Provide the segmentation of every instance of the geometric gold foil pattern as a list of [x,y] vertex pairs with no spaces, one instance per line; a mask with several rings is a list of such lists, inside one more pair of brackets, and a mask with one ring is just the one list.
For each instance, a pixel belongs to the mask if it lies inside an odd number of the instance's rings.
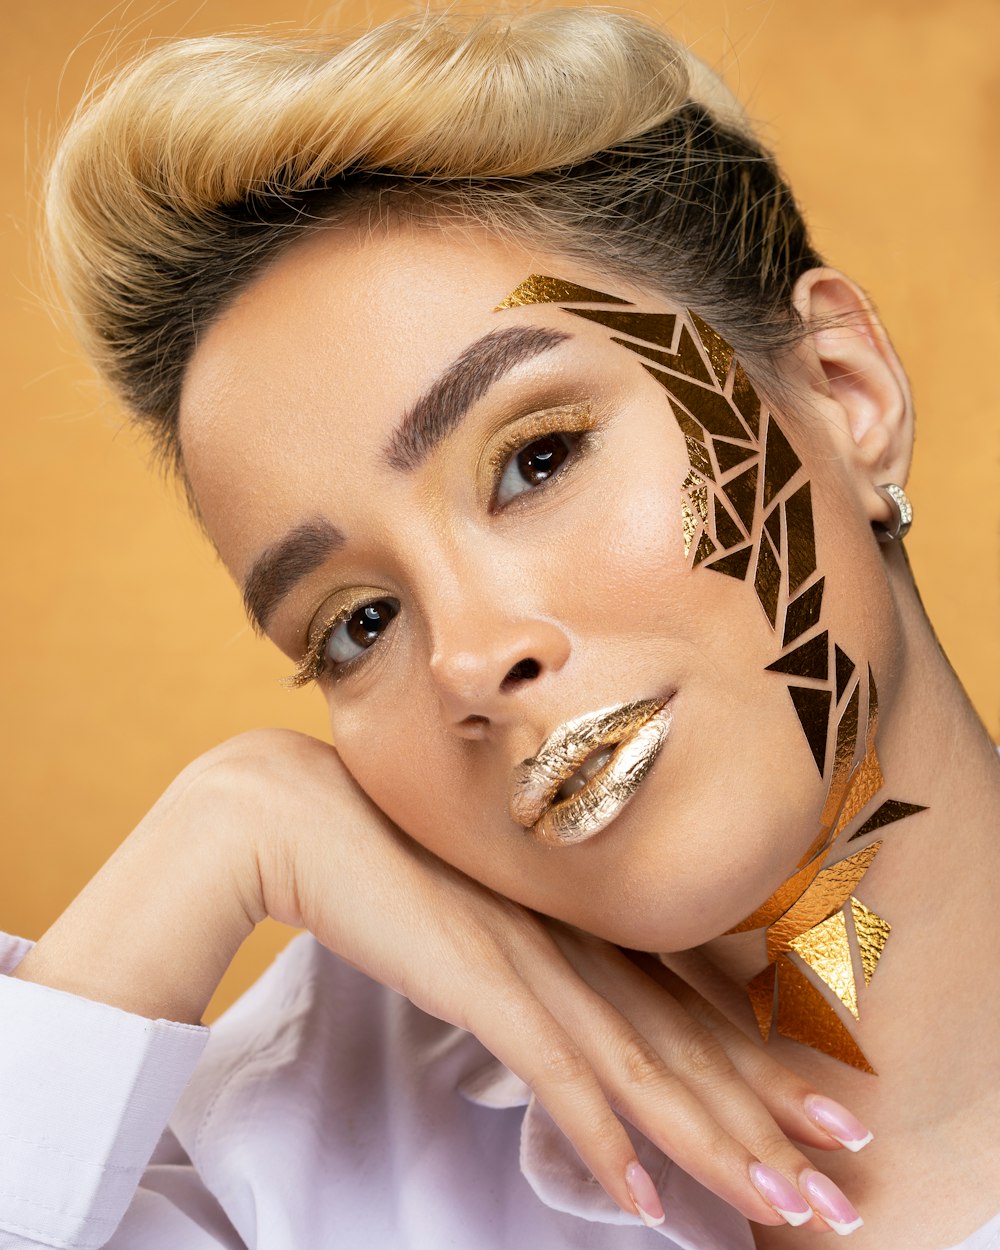
[[870,984],[876,967],[887,942],[891,927],[883,918],[852,896],[850,901],[853,919],[862,961],[863,971],[866,984]]
[[792,940],[791,947],[833,991],[855,1018],[859,1018],[857,994],[845,916],[843,910],[838,910],[832,916]]
[[[692,565],[752,583],[779,650],[768,670],[784,676],[805,740],[827,788],[815,834],[795,871],[729,933],[764,930],[768,963],[745,987],[763,1038],[776,1031],[870,1074],[873,1070],[837,1012],[857,1020],[864,1006],[854,969],[861,968],[867,990],[886,944],[890,924],[853,894],[883,845],[880,840],[831,863],[832,854],[885,784],[875,748],[879,698],[870,665],[861,669],[821,625],[825,578],[818,577],[811,486],[798,456],[725,338],[689,309],[685,315],[638,312],[628,301],[545,275],[532,274],[496,308],[513,308],[535,303],[618,305],[614,308],[567,307],[562,310],[606,327],[617,345],[631,351],[666,393],[667,407],[683,436],[689,468],[679,491],[684,556]],[[887,799],[845,843],[925,809],[916,804]],[[833,993],[832,1006],[803,969]],[[860,735],[861,700],[865,699],[866,730]]]

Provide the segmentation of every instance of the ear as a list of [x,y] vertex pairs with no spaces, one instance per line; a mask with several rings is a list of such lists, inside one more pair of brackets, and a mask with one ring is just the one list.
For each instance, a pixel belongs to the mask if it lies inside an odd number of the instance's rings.
[[806,344],[811,370],[822,392],[824,409],[834,422],[847,464],[871,521],[889,523],[891,509],[874,487],[891,481],[904,486],[909,470],[913,445],[913,407],[908,378],[871,302],[858,285],[840,271],[820,266],[801,275],[793,290],[793,302],[807,326],[813,326]]

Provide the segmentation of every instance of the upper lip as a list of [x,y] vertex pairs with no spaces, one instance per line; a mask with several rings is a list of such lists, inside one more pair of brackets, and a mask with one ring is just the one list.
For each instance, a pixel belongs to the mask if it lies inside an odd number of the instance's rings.
[[590,753],[603,746],[619,743],[637,730],[667,702],[667,698],[654,698],[613,705],[579,715],[562,723],[544,740],[535,756],[524,760],[515,768],[510,795],[510,814],[514,821],[527,828],[533,826],[556,795],[562,783],[574,773]]

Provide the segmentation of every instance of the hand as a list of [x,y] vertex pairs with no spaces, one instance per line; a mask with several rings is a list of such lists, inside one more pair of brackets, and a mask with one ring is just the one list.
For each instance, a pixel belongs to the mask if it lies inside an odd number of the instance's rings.
[[[813,1165],[789,1140],[789,1136],[819,1149],[840,1147],[806,1115],[805,1100],[815,1091],[790,1073],[651,956],[625,952],[610,943],[523,907],[459,872],[410,839],[381,812],[348,776],[332,746],[290,731],[266,730],[242,736],[227,745],[241,803],[256,833],[257,877],[247,883],[246,907],[254,921],[268,914],[281,922],[310,930],[323,945],[372,978],[402,993],[420,1009],[475,1034],[496,1057],[530,1086],[603,1187],[626,1212],[636,1213],[625,1172],[637,1160],[619,1113],[687,1171],[754,1221],[775,1226],[786,1222],[776,1209],[791,1209],[825,1230],[796,1189],[795,1178]],[[751,1180],[750,1166],[758,1161],[779,1175],[767,1202]]]

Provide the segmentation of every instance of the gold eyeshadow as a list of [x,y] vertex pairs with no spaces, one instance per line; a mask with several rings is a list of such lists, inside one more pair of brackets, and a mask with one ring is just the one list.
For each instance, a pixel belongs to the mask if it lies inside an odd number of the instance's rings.
[[[323,654],[331,634],[353,614],[368,603],[394,597],[384,590],[373,587],[362,587],[347,593],[338,593],[324,601],[308,631],[308,639],[304,653],[294,672],[280,681],[288,688],[298,688],[318,679],[324,672]],[[340,606],[334,608],[332,616],[327,608],[339,602]],[[318,618],[322,618],[322,624],[315,623]]]

